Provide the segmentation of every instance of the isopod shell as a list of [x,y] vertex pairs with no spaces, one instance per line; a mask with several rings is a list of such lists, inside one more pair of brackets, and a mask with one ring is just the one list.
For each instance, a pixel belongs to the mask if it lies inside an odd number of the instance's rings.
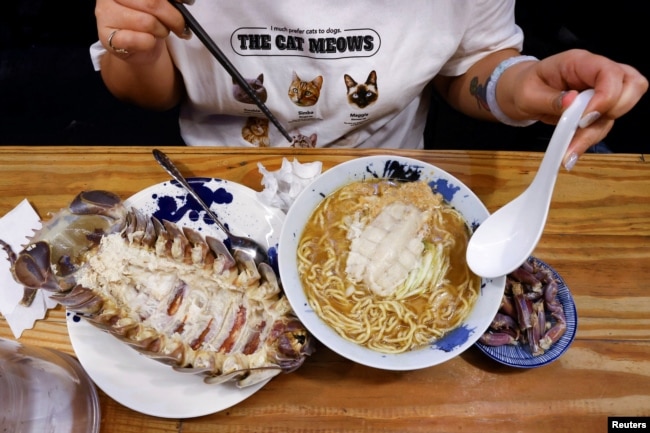
[[179,372],[204,375],[206,383],[236,382],[238,386],[249,386],[284,372],[295,371],[313,351],[313,339],[293,313],[272,267],[265,263],[258,265],[240,254],[232,254],[220,240],[203,236],[194,230],[148,216],[134,209],[127,209],[116,194],[105,191],[86,191],[76,196],[68,208],[58,212],[37,231],[22,251],[16,254],[0,239],[0,244],[7,253],[14,278],[25,287],[26,299],[37,290],[46,290],[59,303],[152,359],[169,365]]

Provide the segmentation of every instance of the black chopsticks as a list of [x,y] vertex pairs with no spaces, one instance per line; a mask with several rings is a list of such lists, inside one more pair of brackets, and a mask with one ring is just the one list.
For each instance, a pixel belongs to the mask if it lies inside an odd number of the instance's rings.
[[169,0],[171,4],[177,8],[184,18],[187,26],[199,39],[236,82],[243,88],[246,93],[263,113],[276,127],[289,142],[293,142],[293,138],[263,102],[259,98],[255,92],[248,83],[220,49],[198,22],[184,5],[176,0]]

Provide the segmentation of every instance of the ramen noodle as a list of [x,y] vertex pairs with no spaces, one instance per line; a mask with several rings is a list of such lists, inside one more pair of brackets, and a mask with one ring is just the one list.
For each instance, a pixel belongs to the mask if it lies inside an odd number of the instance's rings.
[[465,260],[465,254],[470,231],[462,215],[424,182],[396,182],[385,179],[350,183],[326,197],[311,215],[299,241],[298,252],[298,272],[309,303],[321,319],[347,340],[384,353],[400,353],[432,343],[460,324],[470,312],[478,296],[480,279],[469,270]]

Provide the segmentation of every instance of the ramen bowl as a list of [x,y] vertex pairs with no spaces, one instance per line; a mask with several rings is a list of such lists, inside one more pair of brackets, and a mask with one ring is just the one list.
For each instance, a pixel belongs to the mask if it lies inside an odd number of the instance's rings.
[[299,268],[298,249],[302,233],[313,212],[324,199],[342,187],[356,181],[387,179],[424,182],[435,192],[440,193],[449,204],[460,213],[470,228],[475,228],[490,215],[488,210],[471,190],[454,176],[435,166],[415,159],[390,155],[363,157],[340,164],[326,171],[312,182],[297,198],[288,212],[280,236],[278,250],[278,263],[280,276],[284,290],[296,314],[313,336],[329,349],[350,360],[366,366],[387,370],[413,370],[434,366],[457,356],[473,345],[488,328],[498,309],[505,287],[505,277],[481,280],[477,298],[469,313],[459,325],[441,337],[417,348],[399,353],[388,353],[372,349],[344,338],[321,318],[311,305],[301,282]]

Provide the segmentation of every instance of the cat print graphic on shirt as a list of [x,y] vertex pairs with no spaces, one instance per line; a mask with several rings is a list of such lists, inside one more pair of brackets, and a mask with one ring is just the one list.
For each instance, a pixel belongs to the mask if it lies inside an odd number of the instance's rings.
[[[256,95],[262,102],[266,102],[267,98],[267,91],[263,84],[264,77],[261,73],[257,78],[245,79],[254,91]],[[256,104],[253,100],[237,82],[233,77],[233,97],[238,101],[247,104]]]
[[288,95],[292,102],[298,106],[304,107],[315,105],[318,101],[323,81],[323,76],[318,76],[310,81],[303,81],[294,70],[288,93]]
[[248,117],[244,126],[242,129],[242,137],[248,142],[258,147],[270,147],[269,132],[269,120],[265,118],[255,117]]
[[295,135],[293,135],[293,139],[291,147],[296,148],[315,148],[317,141],[317,134],[313,134],[309,136],[305,136],[298,131],[297,130]]
[[361,109],[363,109],[375,103],[379,96],[377,82],[377,74],[373,69],[368,76],[365,83],[357,83],[350,75],[346,74],[344,75],[344,79],[347,90],[348,101],[351,105]]

